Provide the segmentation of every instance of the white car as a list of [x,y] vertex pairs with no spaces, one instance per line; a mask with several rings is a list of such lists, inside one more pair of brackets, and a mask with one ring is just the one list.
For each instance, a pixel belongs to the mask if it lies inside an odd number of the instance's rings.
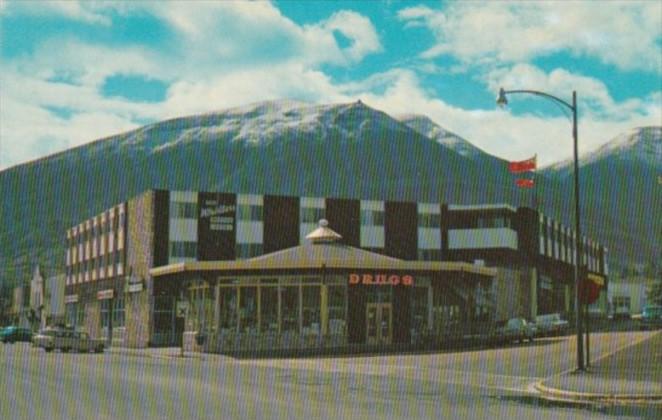
[[569,333],[570,327],[568,321],[561,319],[560,314],[556,313],[551,313],[553,314],[537,315],[535,324],[537,328],[539,336],[559,336]]
[[97,353],[103,352],[105,347],[105,340],[92,338],[85,332],[80,332],[62,329],[47,329],[41,331],[33,337],[33,346],[43,348],[47,353],[57,348],[62,352],[67,352],[70,350],[81,352],[88,352],[93,351]]

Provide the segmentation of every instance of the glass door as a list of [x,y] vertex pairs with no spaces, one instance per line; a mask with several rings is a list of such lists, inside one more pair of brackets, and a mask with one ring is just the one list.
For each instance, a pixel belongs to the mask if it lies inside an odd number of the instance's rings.
[[392,307],[390,303],[371,303],[366,305],[366,344],[390,344],[392,340]]

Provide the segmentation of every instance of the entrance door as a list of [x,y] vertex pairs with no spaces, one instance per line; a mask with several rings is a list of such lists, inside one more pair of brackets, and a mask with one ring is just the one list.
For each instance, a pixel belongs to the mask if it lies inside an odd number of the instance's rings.
[[392,340],[392,305],[389,303],[369,303],[366,307],[366,344],[390,344]]

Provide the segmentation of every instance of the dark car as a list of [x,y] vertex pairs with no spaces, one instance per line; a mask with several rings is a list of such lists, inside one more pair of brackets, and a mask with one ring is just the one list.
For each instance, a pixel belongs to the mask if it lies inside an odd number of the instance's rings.
[[649,305],[644,307],[640,321],[640,329],[644,330],[649,329],[653,329],[662,328],[662,305]]
[[26,342],[32,342],[32,333],[31,329],[14,326],[10,326],[3,329],[0,333],[0,339],[3,343]]

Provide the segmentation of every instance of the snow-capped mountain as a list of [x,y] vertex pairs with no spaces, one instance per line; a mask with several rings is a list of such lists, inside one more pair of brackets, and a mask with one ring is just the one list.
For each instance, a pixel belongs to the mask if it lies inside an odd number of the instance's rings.
[[461,155],[470,159],[492,158],[504,162],[493,156],[488,154],[482,150],[456,134],[441,127],[426,116],[418,114],[405,114],[397,117],[398,120],[431,139],[436,141],[441,144],[454,150]]
[[[317,105],[288,101],[274,101],[167,120],[103,139],[25,164],[0,171],[0,281],[16,282],[29,277],[34,264],[41,263],[45,269],[62,270],[64,258],[62,235],[65,229],[117,203],[151,188],[181,190],[216,191],[304,196],[326,196],[456,203],[506,202],[515,205],[531,205],[531,192],[516,189],[504,161],[488,154],[422,116],[395,119],[360,102],[326,105]],[[630,181],[614,182],[614,175],[622,172],[598,173],[582,167],[582,192],[587,233],[607,244],[614,259],[623,256],[639,262],[653,254],[658,220],[649,212],[659,204],[660,193],[637,185],[640,174],[629,165],[621,177]],[[573,214],[564,207],[570,201],[557,198],[570,196],[570,186],[559,171],[548,170],[549,177],[539,176],[539,195],[545,212],[555,217]],[[644,151],[653,150],[653,162],[659,154],[659,127],[638,137]],[[592,164],[614,161],[613,155],[605,152]],[[637,221],[628,224],[626,217]]]

